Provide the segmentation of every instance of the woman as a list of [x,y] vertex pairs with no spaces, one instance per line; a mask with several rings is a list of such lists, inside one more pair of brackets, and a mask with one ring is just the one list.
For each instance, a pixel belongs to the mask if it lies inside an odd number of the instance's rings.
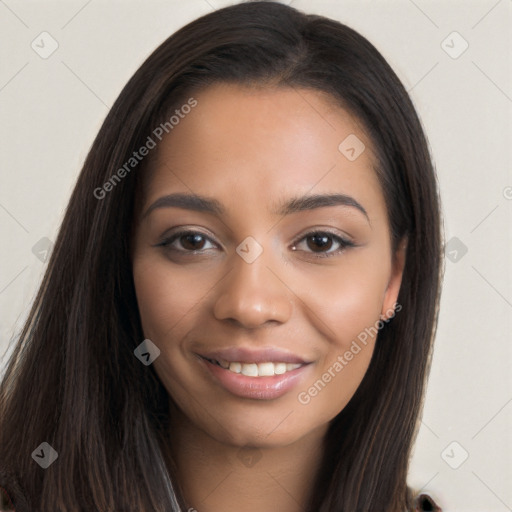
[[440,510],[427,495],[414,496],[406,481],[411,448],[417,431],[437,320],[441,277],[440,208],[435,175],[422,127],[404,87],[381,55],[365,38],[338,22],[271,2],[250,2],[218,10],[183,27],[155,50],[125,86],[95,139],[73,192],[43,283],[0,388],[0,481],[18,510],[184,511],[277,510],[291,512]]

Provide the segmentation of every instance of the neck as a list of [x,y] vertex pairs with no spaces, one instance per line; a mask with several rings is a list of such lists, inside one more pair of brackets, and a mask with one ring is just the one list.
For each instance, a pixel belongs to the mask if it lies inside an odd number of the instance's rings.
[[172,435],[170,449],[177,467],[179,484],[188,512],[240,512],[267,512],[272,509],[282,512],[304,512],[320,465],[326,427],[313,431],[291,445],[272,447],[244,447],[228,445],[215,439],[192,423],[181,414],[175,415],[172,422]]

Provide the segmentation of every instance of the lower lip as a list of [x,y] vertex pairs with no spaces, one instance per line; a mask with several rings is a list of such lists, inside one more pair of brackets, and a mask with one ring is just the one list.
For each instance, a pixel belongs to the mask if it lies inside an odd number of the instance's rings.
[[201,357],[201,362],[220,384],[224,388],[235,396],[260,400],[269,400],[278,398],[282,396],[299,383],[304,377],[309,368],[310,364],[305,364],[300,367],[280,375],[261,377],[251,377],[225,369]]

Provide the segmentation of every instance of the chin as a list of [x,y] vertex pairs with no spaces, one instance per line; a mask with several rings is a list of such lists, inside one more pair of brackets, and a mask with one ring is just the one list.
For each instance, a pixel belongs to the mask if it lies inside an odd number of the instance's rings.
[[264,411],[260,407],[258,411],[243,408],[240,410],[229,413],[225,411],[219,415],[212,422],[212,418],[204,418],[205,423],[200,426],[207,434],[223,444],[235,447],[252,447],[262,449],[283,447],[296,443],[306,436],[320,430],[324,431],[328,422],[327,418],[325,422],[317,423],[311,423],[312,416],[304,417],[294,409],[279,407],[279,413],[274,410]]

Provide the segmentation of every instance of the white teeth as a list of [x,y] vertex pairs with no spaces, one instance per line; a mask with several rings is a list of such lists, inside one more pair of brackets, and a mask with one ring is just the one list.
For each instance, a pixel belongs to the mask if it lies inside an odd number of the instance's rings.
[[[285,373],[296,369],[302,366],[302,364],[287,363],[281,362],[246,363],[236,362],[230,362],[220,359],[215,361],[223,368],[235,373],[251,377],[259,377],[281,375]],[[211,362],[216,362],[212,360]]]
[[241,363],[237,362],[231,362],[229,366],[229,370],[235,373],[241,373],[241,369],[242,367]]
[[287,371],[287,367],[286,363],[274,363],[274,373],[280,375],[278,374],[283,374]]
[[244,375],[252,377],[257,377],[258,375],[258,365],[254,363],[249,363],[251,364],[242,364],[241,373]]
[[258,376],[272,376],[275,374],[274,369],[274,364],[270,362],[266,362],[268,363],[259,363],[258,366]]

